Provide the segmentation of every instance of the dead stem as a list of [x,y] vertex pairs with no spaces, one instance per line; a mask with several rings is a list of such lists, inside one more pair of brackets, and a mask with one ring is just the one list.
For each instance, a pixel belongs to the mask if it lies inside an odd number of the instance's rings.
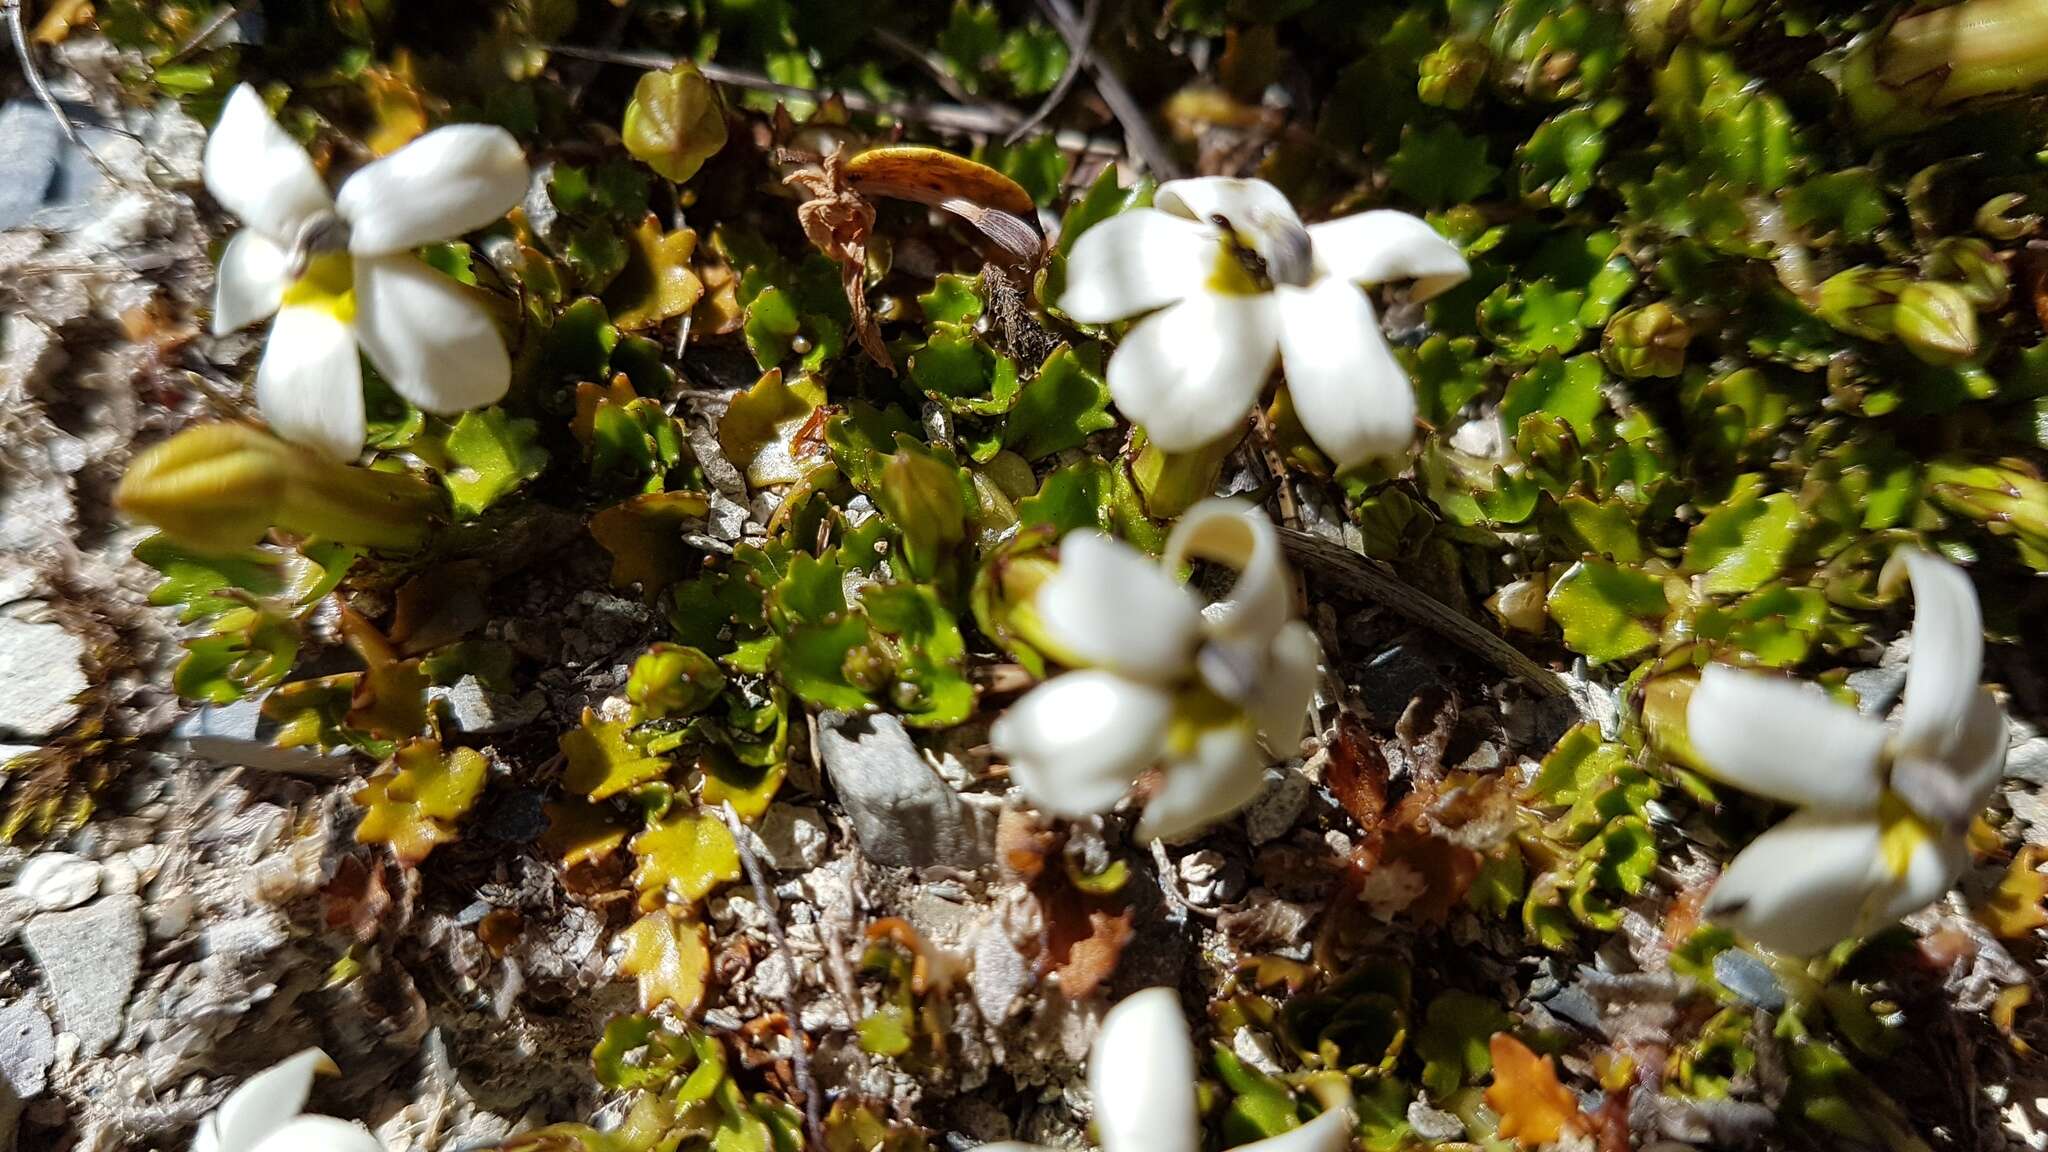
[[797,993],[800,982],[796,956],[791,950],[761,864],[750,845],[750,832],[742,823],[730,801],[726,801],[717,811],[731,833],[758,903],[767,919],[769,931],[777,953],[789,968],[789,982],[784,997],[784,1014],[789,1022],[793,1067],[797,1089],[803,1095],[806,1130],[811,1152],[822,1152],[826,1147],[820,1100],[810,1064]]
[[[1006,106],[879,100],[857,91],[831,91],[779,83],[758,72],[708,62],[697,65],[704,76],[715,82],[770,93],[785,99],[821,102],[836,95],[850,111],[920,124],[938,131],[993,137],[1008,133],[1024,121],[1022,114]],[[565,57],[640,68],[673,68],[679,58],[657,53],[558,44],[544,46],[545,51]],[[1115,156],[1125,153],[1121,144],[1075,132],[1056,132],[1055,141],[1065,151]]]
[[1544,697],[1561,698],[1568,694],[1559,677],[1500,637],[1422,591],[1406,584],[1375,560],[1317,536],[1291,527],[1277,528],[1289,557],[1309,575],[1324,578],[1383,604],[1403,616],[1426,627],[1519,680]]
[[1153,129],[1142,108],[1111,66],[1088,50],[1088,37],[1069,0],[1038,0],[1039,5],[1068,44],[1070,54],[1082,56],[1099,92],[1124,131],[1129,151],[1162,180],[1178,178],[1186,174]]

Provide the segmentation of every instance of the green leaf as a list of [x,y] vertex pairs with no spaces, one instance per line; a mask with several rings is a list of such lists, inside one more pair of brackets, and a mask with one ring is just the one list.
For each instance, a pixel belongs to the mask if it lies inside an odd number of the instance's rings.
[[419,449],[438,469],[451,495],[456,516],[463,519],[472,519],[545,470],[549,456],[537,443],[539,432],[536,421],[508,416],[500,407],[494,406],[465,412],[443,431],[430,427]]
[[1441,994],[1430,1002],[1417,1037],[1417,1051],[1425,1063],[1421,1081],[1434,1099],[1442,1100],[1467,1083],[1477,1083],[1492,1071],[1489,1043],[1493,1033],[1511,1028],[1512,1020],[1506,1011],[1493,1000],[1456,989]]
[[631,739],[631,725],[618,722],[599,722],[587,711],[581,725],[566,732],[559,738],[559,745],[566,762],[563,785],[593,800],[603,800],[626,790],[661,777],[668,769],[668,760],[649,755]]
[[1583,339],[1586,327],[1579,315],[1586,298],[1585,291],[1560,288],[1546,277],[1523,285],[1519,292],[1504,284],[1489,294],[1479,306],[1478,319],[1481,332],[1496,345],[1505,359],[1516,362],[1531,362],[1548,352],[1567,353]]
[[1744,73],[1730,55],[1685,44],[1678,47],[1654,78],[1653,109],[1682,148],[1712,173],[1731,182],[1768,192],[1782,189],[1806,166],[1808,158],[1804,139],[1786,103],[1759,78]]
[[880,482],[883,466],[894,452],[898,436],[914,436],[918,430],[917,423],[897,407],[877,408],[862,400],[854,400],[846,411],[830,418],[826,425],[826,440],[842,475],[861,492],[873,493]]
[[1488,363],[1478,352],[1477,341],[1469,337],[1450,337],[1437,332],[1413,350],[1400,350],[1414,385],[1421,420],[1440,428],[1444,427],[1470,402],[1486,392],[1491,378]]
[[861,604],[876,633],[889,639],[895,673],[888,700],[910,726],[941,728],[962,723],[975,712],[975,691],[965,672],[965,645],[956,622],[930,588],[911,585],[871,585],[862,593]]
[[1011,31],[1005,36],[997,57],[997,64],[1012,90],[1020,96],[1037,96],[1051,91],[1069,64],[1069,53],[1065,40],[1048,25],[1034,21]]
[[1004,445],[1028,460],[1036,460],[1072,448],[1080,447],[1092,433],[1113,428],[1117,421],[1109,411],[1111,396],[1100,370],[1099,350],[1091,344],[1079,352],[1063,344],[1041,365],[1036,375],[1023,387],[1004,425]]
[[1403,128],[1400,148],[1387,161],[1389,183],[1396,190],[1428,208],[1440,208],[1473,200],[1488,192],[1502,169],[1486,161],[1487,138],[1467,135],[1452,124],[1446,123],[1419,132],[1412,124]]
[[1053,471],[1046,476],[1038,492],[1017,502],[1020,525],[1047,525],[1057,537],[1085,527],[1114,535],[1154,556],[1164,548],[1165,532],[1144,513],[1141,498],[1123,466],[1089,458]]
[[1703,576],[1702,589],[1711,594],[1753,591],[1780,574],[1800,536],[1805,521],[1796,497],[1789,493],[1760,495],[1761,477],[1753,477],[1742,494],[1708,513],[1689,533],[1682,571]]
[[1573,565],[1553,586],[1548,597],[1549,613],[1562,629],[1566,644],[1596,664],[1619,660],[1641,652],[1656,642],[1662,620],[1668,611],[1662,580],[1640,569],[1597,560],[1583,560]]
[[1301,1126],[1299,1107],[1284,1082],[1247,1064],[1221,1045],[1212,1045],[1211,1058],[1226,1090],[1232,1095],[1223,1117],[1223,1137],[1226,1145],[1235,1146],[1278,1135]]
[[284,592],[289,573],[284,555],[258,546],[221,553],[207,553],[189,549],[160,533],[145,538],[133,549],[135,558],[160,572],[164,578],[150,591],[149,603],[159,607],[179,605],[179,623],[189,623],[218,616],[246,606],[247,599],[233,595],[235,591],[255,596],[274,596]]
[[1595,443],[1595,419],[1606,407],[1602,389],[1606,377],[1599,357],[1591,352],[1562,360],[1554,353],[1545,353],[1536,364],[1512,380],[1501,403],[1500,412],[1504,427],[1512,434],[1526,415],[1539,412],[1547,417],[1565,420],[1582,444]]
[[1523,198],[1561,208],[1574,206],[1593,186],[1595,173],[1606,153],[1607,131],[1628,109],[1626,102],[1612,99],[1571,108],[1544,121],[1517,151],[1517,185]]
[[947,61],[954,78],[969,92],[979,91],[986,76],[986,61],[998,51],[1001,40],[1000,16],[988,2],[972,3],[968,0],[955,0],[946,27],[937,34],[935,45],[939,55]]
[[924,319],[931,325],[949,325],[970,326],[983,314],[984,306],[979,294],[975,277],[957,273],[942,273],[935,278],[933,288],[917,297]]

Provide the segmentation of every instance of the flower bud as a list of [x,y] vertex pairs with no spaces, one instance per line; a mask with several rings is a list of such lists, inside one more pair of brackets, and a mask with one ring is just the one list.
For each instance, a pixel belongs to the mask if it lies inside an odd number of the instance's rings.
[[2010,297],[2010,278],[2006,267],[1987,242],[1972,237],[1950,237],[1934,245],[1922,266],[1927,278],[1954,284],[1961,289],[1972,306],[1982,310],[1995,311],[2003,307]]
[[894,454],[883,467],[875,498],[901,533],[904,558],[910,574],[917,579],[930,579],[937,573],[947,553],[966,539],[967,518],[973,492],[963,493],[964,472],[925,452],[907,449]]
[[1454,38],[1444,42],[1419,62],[1418,95],[1423,103],[1455,110],[1464,108],[1470,101],[1484,77],[1491,58],[1484,46],[1474,42]]
[[649,72],[639,79],[625,114],[621,135],[627,150],[666,178],[679,183],[689,180],[711,156],[723,148],[728,137],[724,110],[714,85],[690,61],[681,61],[668,72]]
[[1980,346],[1976,314],[1964,289],[1954,284],[1935,282],[1915,282],[1900,294],[1894,314],[1894,326],[1899,339],[1918,359],[1937,366],[1953,366],[1966,362],[1976,354]]
[[175,539],[203,551],[226,551],[244,547],[260,539],[275,522],[292,467],[289,446],[253,426],[236,423],[215,423],[190,428],[146,450],[132,462],[115,493],[115,505],[128,515],[156,526]]
[[1899,295],[1912,281],[1907,274],[1896,269],[1859,266],[1836,274],[1820,284],[1816,313],[1822,320],[1841,332],[1871,340],[1886,341],[1893,337],[1894,315]]
[[1610,320],[1603,334],[1602,355],[1611,368],[1626,379],[1679,376],[1684,367],[1686,350],[1692,336],[1689,326],[1668,302],[1658,301],[1642,307],[1625,309]]
[[441,509],[441,495],[430,483],[409,473],[377,471],[341,464],[244,423],[216,423],[189,428],[145,452],[133,462],[114,496],[118,508],[193,547],[216,552],[256,543],[272,527],[368,547],[401,550],[417,547],[425,539],[432,517]]
[[2029,463],[2009,458],[1990,465],[1973,465],[1954,460],[1939,460],[1927,465],[1926,490],[1931,501],[1944,510],[1982,523],[1991,534],[2016,538],[2023,560],[2037,569],[2048,568],[2048,484]]

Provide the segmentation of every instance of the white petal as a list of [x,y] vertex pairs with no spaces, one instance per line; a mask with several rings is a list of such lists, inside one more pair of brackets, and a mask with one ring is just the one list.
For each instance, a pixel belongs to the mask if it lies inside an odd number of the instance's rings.
[[1355,1121],[1349,1107],[1343,1107],[1324,1112],[1309,1122],[1281,1134],[1235,1148],[1231,1152],[1346,1152],[1350,1147]]
[[315,1073],[333,1065],[324,1052],[310,1047],[248,1079],[225,1099],[217,1110],[201,1122],[201,1144],[211,1137],[213,1146],[224,1152],[248,1152],[266,1138],[284,1128],[304,1108]]
[[338,211],[351,225],[350,250],[357,255],[384,255],[454,238],[499,219],[524,197],[530,174],[522,149],[509,133],[494,126],[463,124],[436,129],[358,171],[345,182],[336,200]]
[[1201,620],[1194,597],[1165,568],[1128,545],[1100,533],[1076,530],[1061,541],[1057,571],[1039,589],[1032,603],[1044,630],[1062,649],[1054,655],[1062,661],[1109,668],[1132,678],[1155,683],[1172,681],[1187,675]]
[[1163,771],[1159,788],[1149,797],[1134,834],[1139,841],[1172,840],[1222,820],[1254,800],[1263,789],[1263,770],[1268,758],[1260,751],[1249,720],[1201,729],[1190,753],[1172,759]]
[[1798,681],[1715,665],[1706,666],[1687,706],[1687,733],[1694,752],[1710,776],[1752,793],[1793,804],[1834,811],[1874,812],[1882,789],[1881,760],[1887,734],[1883,724],[1825,696],[1818,688]]
[[1088,1076],[1096,1126],[1103,1152],[1197,1152],[1199,1145],[1196,1086],[1198,1074],[1188,1025],[1177,994],[1170,988],[1154,987],[1130,995],[1106,1012],[1090,1054]]
[[1210,636],[1255,640],[1261,652],[1292,614],[1292,590],[1278,537],[1265,513],[1243,500],[1213,498],[1202,501],[1184,513],[1169,537],[1160,564],[1167,571],[1176,571],[1191,559],[1210,561],[1235,569],[1239,575],[1228,596],[1204,610]]
[[217,275],[212,331],[215,336],[225,335],[273,315],[279,308],[288,280],[286,274],[287,256],[281,248],[252,229],[245,229],[232,236],[222,253]]
[[1961,835],[1988,802],[2003,771],[2007,749],[2007,729],[2005,711],[1989,688],[1977,689],[1959,741],[1945,759],[1928,759],[1907,748],[1898,756],[1891,771],[1890,787],[1917,815],[1952,834]]
[[1888,884],[1880,854],[1880,826],[1875,816],[1839,816],[1803,811],[1778,824],[1745,847],[1717,881],[1706,899],[1703,911],[1769,948],[1804,956],[1821,951],[1865,931],[1864,909]]
[[203,181],[215,200],[253,229],[278,242],[290,242],[305,221],[333,206],[325,187],[306,152],[274,121],[256,89],[244,83],[231,93],[205,147],[202,165]]
[[1967,735],[1964,730],[1977,693],[1982,657],[1982,618],[1977,598],[1968,576],[1953,563],[1915,548],[1900,553],[1910,574],[1915,606],[1915,616],[1901,718],[1900,748],[1933,759],[1944,759]]
[[1316,444],[1343,470],[1375,458],[1403,455],[1413,439],[1417,407],[1408,378],[1386,341],[1375,312],[1363,290],[1345,280],[1325,278],[1307,288],[1279,287],[1275,293],[1280,321],[1279,340],[1289,394],[1303,427]]
[[1277,353],[1276,323],[1270,294],[1228,296],[1199,291],[1171,307],[1139,322],[1114,351],[1107,369],[1107,383],[1123,416],[1144,426],[1151,441],[1167,452],[1189,452],[1238,430],[1263,389]]
[[1320,676],[1321,649],[1313,629],[1301,620],[1287,621],[1272,643],[1268,662],[1257,692],[1246,706],[1256,724],[1264,745],[1274,756],[1284,758],[1299,755],[1301,738]]
[[1317,271],[1351,283],[1379,283],[1397,280],[1413,280],[1411,299],[1426,300],[1470,278],[1470,267],[1457,248],[1421,218],[1394,210],[1373,210],[1309,226]]
[[365,352],[397,393],[429,413],[450,414],[492,403],[504,397],[510,382],[510,360],[496,323],[467,287],[408,255],[355,260],[355,286],[358,334]]
[[361,453],[366,433],[360,362],[354,333],[330,312],[318,307],[286,307],[271,327],[256,378],[256,402],[266,421],[283,438],[318,450],[337,460],[352,461]]
[[1185,218],[1207,223],[1220,214],[1242,231],[1272,225],[1300,227],[1300,220],[1288,198],[1274,186],[1264,180],[1220,177],[1199,177],[1166,182],[1158,187],[1153,200],[1155,208]]
[[1008,760],[1013,780],[1036,807],[1050,815],[1072,818],[1107,811],[1121,799],[1139,773],[1158,759],[1172,707],[1168,694],[1097,669],[1064,673],[1032,689],[1003,713],[991,728],[991,744]]
[[250,1152],[384,1152],[383,1146],[374,1135],[361,1125],[322,1115],[308,1115],[299,1117],[254,1147]]
[[1208,281],[1215,269],[1222,245],[1215,228],[1149,208],[1119,214],[1092,227],[1075,242],[1066,267],[1067,286],[1057,306],[1075,321],[1094,324],[1125,319],[1177,302]]

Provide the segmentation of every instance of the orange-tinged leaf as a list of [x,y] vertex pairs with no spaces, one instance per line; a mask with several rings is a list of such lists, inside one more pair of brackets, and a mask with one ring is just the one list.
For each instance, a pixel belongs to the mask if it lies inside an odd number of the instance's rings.
[[1569,1129],[1584,1130],[1585,1120],[1579,1109],[1577,1097],[1557,1079],[1554,1057],[1540,1057],[1508,1032],[1494,1033],[1489,1045],[1494,1071],[1494,1083],[1484,1093],[1485,1102],[1499,1115],[1498,1135],[1528,1147],[1555,1142]]
[[417,738],[399,747],[390,763],[358,789],[352,798],[366,810],[356,832],[357,842],[390,844],[401,864],[414,865],[425,859],[436,845],[457,839],[455,822],[471,808],[480,794],[488,773],[488,760],[474,749],[457,748],[444,755],[439,741]]
[[647,913],[620,935],[625,948],[620,961],[620,973],[636,979],[641,1010],[650,1011],[665,1001],[673,1004],[679,1014],[688,1017],[702,1004],[710,960],[705,927],[675,908],[666,908]]
[[1037,209],[1029,193],[1017,182],[993,168],[940,149],[918,146],[893,145],[873,148],[856,155],[844,165],[843,174],[847,181],[864,194],[907,199],[931,205],[954,197],[1030,219]]
[[566,732],[559,738],[559,747],[568,763],[562,780],[565,786],[594,800],[603,800],[632,787],[661,777],[669,767],[666,759],[648,755],[629,739],[630,726],[621,722],[601,722],[586,708],[579,727]]
[[649,911],[667,901],[691,906],[719,885],[739,879],[740,865],[737,847],[728,828],[711,813],[677,806],[634,837],[629,847],[637,860],[632,879],[640,895],[640,907]]
[[622,330],[632,331],[653,327],[663,321],[689,312],[703,296],[703,284],[690,265],[698,241],[695,231],[686,228],[664,233],[656,216],[650,212],[627,236],[628,263],[604,294],[613,323]]
[[575,388],[575,414],[571,423],[571,430],[578,443],[587,451],[593,446],[594,424],[599,407],[606,402],[622,407],[638,397],[627,376],[621,372],[614,375],[609,385],[601,385],[587,381],[578,383]]
[[2046,853],[2037,845],[2028,845],[2018,852],[1995,891],[1979,912],[1979,917],[1999,938],[2010,939],[2024,938],[2048,923],[2048,876],[2038,871]]
[[611,583],[620,589],[638,583],[651,597],[684,575],[694,551],[682,538],[685,531],[700,524],[710,507],[704,495],[691,492],[656,492],[636,496],[595,513],[588,526],[593,537],[613,556]]
[[540,838],[544,850],[570,867],[592,863],[607,857],[625,842],[627,831],[606,808],[571,797],[543,805],[549,828]]

